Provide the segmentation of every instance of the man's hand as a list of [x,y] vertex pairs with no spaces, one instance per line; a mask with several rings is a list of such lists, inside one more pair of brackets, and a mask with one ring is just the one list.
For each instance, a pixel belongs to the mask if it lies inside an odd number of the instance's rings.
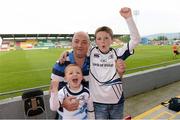
[[51,92],[58,92],[59,80],[51,80],[51,83],[50,88]]
[[119,12],[123,18],[124,17],[126,19],[130,17],[132,17],[132,13],[130,8],[126,7],[125,7],[121,8],[121,10]]
[[68,97],[66,97],[63,101],[63,107],[67,109],[69,111],[73,111],[78,109],[79,104],[79,100],[77,99],[75,98],[77,97],[70,96]]
[[69,52],[68,51],[64,51],[60,56],[58,60],[62,65],[66,60],[66,56],[67,57]]
[[125,63],[122,59],[118,59],[117,61],[116,59],[116,67],[117,71],[121,78],[122,78],[122,77],[125,72],[125,67],[126,69]]

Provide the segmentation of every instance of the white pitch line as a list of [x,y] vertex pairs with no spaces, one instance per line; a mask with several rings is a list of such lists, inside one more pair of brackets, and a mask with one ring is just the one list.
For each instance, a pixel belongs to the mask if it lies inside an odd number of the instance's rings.
[[44,68],[42,69],[38,69],[30,70],[22,71],[12,72],[8,72],[9,74],[13,74],[16,73],[14,74],[19,73],[23,73],[32,72],[43,71],[50,70],[50,68]]

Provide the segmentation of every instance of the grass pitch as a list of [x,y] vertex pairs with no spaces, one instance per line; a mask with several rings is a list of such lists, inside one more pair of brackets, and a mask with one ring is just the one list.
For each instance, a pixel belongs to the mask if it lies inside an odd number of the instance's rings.
[[[33,50],[25,51],[21,50],[5,52],[0,52],[0,93],[10,91],[23,89],[35,87],[44,85],[48,85],[50,82],[50,76],[53,65],[60,55],[65,49],[61,49],[59,48],[57,49],[37,50]],[[145,46],[139,45],[135,50],[135,51],[134,55],[133,55],[126,60],[127,69],[135,68],[137,67],[150,65],[168,61],[174,60],[172,51],[171,46]],[[176,59],[180,59],[180,54],[179,56],[178,55]]]

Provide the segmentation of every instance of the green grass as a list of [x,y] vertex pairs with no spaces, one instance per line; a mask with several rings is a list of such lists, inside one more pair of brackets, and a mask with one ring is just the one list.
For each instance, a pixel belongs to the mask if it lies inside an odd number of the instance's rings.
[[[52,68],[52,67],[62,51],[64,51],[64,49],[49,49],[47,50],[34,50],[26,51],[20,50],[16,51],[4,52],[0,52],[0,93],[10,91],[23,89],[35,87],[49,84],[50,82],[50,76]],[[135,50],[135,54],[126,60],[127,69],[135,68],[137,67],[150,65],[168,61],[174,60],[173,55],[171,48],[171,46],[145,46],[139,45]],[[180,60],[180,55],[175,58]]]
[[[148,46],[139,45],[135,50],[134,55],[133,55],[126,60],[126,65],[127,69],[138,68],[136,67],[145,66],[156,64],[162,63],[163,62],[174,61],[176,62],[171,62],[171,64],[174,63],[180,62],[180,55],[175,58],[174,58],[171,46],[150,46],[146,45]],[[174,60],[179,60],[177,61]]]
[[180,58],[180,56],[178,56],[175,58],[173,57],[173,53],[171,47],[172,46],[145,46],[139,45],[135,50],[135,51],[134,55],[133,55],[127,59],[126,64],[127,62],[127,68],[134,68],[140,66],[145,66],[159,63],[173,60],[178,59]]
[[28,88],[49,84],[50,79],[50,75],[52,67],[55,62],[59,56],[60,54],[64,49],[49,49],[47,50],[40,50],[22,51],[24,50],[5,52],[0,52],[0,92],[10,91]]

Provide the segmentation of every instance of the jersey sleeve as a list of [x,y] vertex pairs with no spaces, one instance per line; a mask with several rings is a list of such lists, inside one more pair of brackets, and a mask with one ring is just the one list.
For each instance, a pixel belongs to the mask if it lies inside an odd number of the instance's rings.
[[65,95],[63,91],[63,87],[60,91],[56,92],[51,92],[50,95],[50,101],[49,99],[50,105],[50,109],[53,111],[55,111],[59,109],[60,105],[61,104],[62,104],[65,97]]
[[134,53],[134,48],[139,44],[140,40],[140,36],[137,28],[132,17],[131,17],[127,19],[126,20],[130,33],[130,41],[126,44],[123,45],[123,47],[119,48],[116,49],[116,51],[118,58],[125,60],[126,58]]
[[62,88],[58,93],[58,99],[62,105],[64,98],[65,100],[65,97],[64,88]]
[[129,43],[125,44],[124,43],[123,47],[119,48],[116,49],[117,57],[119,59],[125,60],[131,55],[134,53],[134,50],[132,50],[130,51],[129,47]]
[[128,18],[126,20],[130,33],[129,49],[131,52],[132,52],[135,47],[139,44],[140,40],[140,36],[138,30],[134,21],[132,17]]
[[57,62],[56,63],[53,68],[52,70],[51,77],[52,81],[54,79],[61,81],[60,82],[66,81],[64,79],[64,72],[65,66],[61,65]]
[[58,110],[60,106],[58,98],[58,93],[52,92],[50,94],[50,100],[49,101],[50,105],[50,109],[53,111],[54,111]]

